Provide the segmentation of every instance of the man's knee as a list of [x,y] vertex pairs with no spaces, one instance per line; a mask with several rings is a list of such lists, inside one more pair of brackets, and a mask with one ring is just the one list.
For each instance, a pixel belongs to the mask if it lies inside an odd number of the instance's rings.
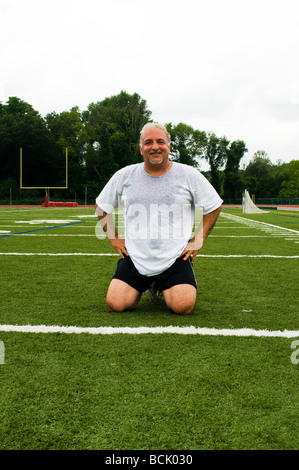
[[175,313],[181,315],[190,315],[193,311],[195,307],[196,301],[196,289],[193,285],[181,284],[183,285],[178,285],[164,291],[163,294],[165,302],[169,309]]
[[140,293],[122,281],[113,278],[109,287],[106,298],[106,304],[109,310],[113,312],[122,312],[127,310],[131,310],[135,307],[138,302],[140,298]]
[[173,302],[170,307],[173,312],[179,315],[190,315],[193,311],[195,307],[195,301],[188,301],[190,302],[185,301],[183,302]]
[[119,299],[110,298],[108,295],[106,298],[106,303],[107,307],[110,312],[121,312],[126,310],[126,305],[118,300]]
[[107,295],[106,300],[106,304],[110,312],[123,312],[129,310],[133,310],[137,304],[139,300],[140,299],[135,297],[133,298],[126,297],[126,298],[119,297],[112,297]]

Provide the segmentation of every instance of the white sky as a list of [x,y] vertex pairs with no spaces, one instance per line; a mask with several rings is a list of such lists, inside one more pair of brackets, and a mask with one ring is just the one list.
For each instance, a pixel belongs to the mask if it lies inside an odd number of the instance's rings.
[[52,111],[59,113],[77,105],[83,112],[91,102],[100,101],[123,90],[131,94],[136,92],[146,101],[154,119],[163,123],[185,122],[196,129],[214,132],[219,137],[224,135],[230,140],[244,140],[249,150],[243,162],[247,164],[257,150],[265,150],[274,163],[279,159],[286,162],[299,158],[299,0],[125,0],[0,0],[0,101],[5,103],[9,96],[16,96],[32,105],[43,116]]

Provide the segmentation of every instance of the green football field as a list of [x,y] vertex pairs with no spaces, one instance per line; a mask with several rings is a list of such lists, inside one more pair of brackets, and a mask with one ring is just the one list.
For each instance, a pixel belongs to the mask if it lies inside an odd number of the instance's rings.
[[197,305],[191,316],[178,316],[169,312],[162,300],[152,305],[144,294],[134,312],[110,313],[105,306],[105,295],[118,258],[108,241],[96,236],[97,221],[93,208],[0,208],[0,265],[1,281],[0,326],[0,450],[208,450],[299,449],[299,324],[298,320],[299,234],[299,212],[273,210],[264,214],[242,214],[239,208],[223,209],[215,227],[198,256],[194,266],[198,284]]

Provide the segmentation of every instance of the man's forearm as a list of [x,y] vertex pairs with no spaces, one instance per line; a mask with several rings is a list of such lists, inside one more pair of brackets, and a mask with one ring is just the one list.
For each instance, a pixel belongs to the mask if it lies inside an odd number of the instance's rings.
[[221,205],[220,207],[213,211],[207,214],[203,215],[202,226],[202,236],[203,240],[205,240],[211,232],[214,226],[221,211],[222,207]]
[[118,238],[118,234],[117,230],[115,226],[114,219],[112,215],[107,213],[101,209],[97,204],[96,206],[96,213],[104,232],[109,240],[113,239]]
[[192,254],[192,263],[194,263],[198,251],[202,248],[204,240],[206,239],[211,232],[216,222],[222,207],[220,207],[213,211],[203,216],[202,220],[198,227],[194,236],[188,243],[186,247],[183,251],[181,256],[185,255],[184,259],[187,259]]
[[119,254],[124,259],[124,255],[129,256],[125,245],[125,238],[119,238],[117,230],[115,226],[114,219],[112,214],[108,214],[104,211],[98,206],[96,204],[96,213],[104,232],[105,232],[108,239],[112,246]]

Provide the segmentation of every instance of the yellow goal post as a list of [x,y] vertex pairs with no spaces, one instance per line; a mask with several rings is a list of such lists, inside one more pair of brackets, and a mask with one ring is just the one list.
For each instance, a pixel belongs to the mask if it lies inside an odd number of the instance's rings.
[[46,200],[48,196],[47,190],[52,189],[68,189],[68,149],[66,146],[65,157],[65,186],[23,186],[23,150],[24,149],[20,148],[20,189],[45,189],[46,196]]

